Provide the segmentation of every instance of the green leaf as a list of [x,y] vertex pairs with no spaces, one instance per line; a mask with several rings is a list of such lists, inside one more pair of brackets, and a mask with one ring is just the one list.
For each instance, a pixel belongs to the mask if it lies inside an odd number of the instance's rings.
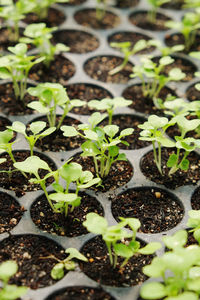
[[162,66],[168,65],[174,62],[174,59],[169,56],[163,56],[165,57],[161,57],[160,61],[159,59],[159,64],[164,65]]
[[119,153],[119,148],[116,146],[112,146],[108,148],[110,149],[108,150],[111,157],[114,157],[118,155]]
[[119,129],[120,128],[116,125],[108,125],[103,128],[103,129],[105,133],[106,134],[111,138],[112,138],[118,133]]
[[82,224],[86,227],[89,232],[96,234],[104,234],[106,232],[108,225],[106,219],[103,217],[102,217],[95,213],[88,213],[86,216],[86,222],[85,220]]
[[77,130],[73,127],[71,126],[64,125],[59,128],[63,131],[63,135],[67,137],[71,137],[76,136],[79,134]]
[[70,255],[66,258],[68,259],[72,259],[74,258],[87,262],[88,260],[85,256],[80,253],[77,249],[73,248],[68,248],[65,250],[65,254],[66,253]]
[[80,189],[84,188],[85,189],[97,184],[102,180],[99,178],[95,178],[89,181],[89,182],[85,184],[79,185],[79,188],[82,188]]
[[96,133],[93,131],[89,129],[87,130],[85,130],[84,133],[86,138],[90,140],[96,140],[94,141],[98,140],[98,137],[97,133]]
[[156,282],[151,282],[146,284],[145,284],[141,287],[140,294],[142,298],[147,299],[160,299],[166,296],[167,296],[167,292],[165,287],[162,283]]
[[[39,112],[39,113],[46,114],[50,111],[49,107],[46,107],[45,105],[38,101],[34,101],[26,105],[28,106],[28,107]],[[29,88],[28,91],[29,93]]]
[[167,167],[171,168],[172,167],[176,165],[177,161],[178,158],[176,154],[174,153],[175,154],[171,154],[167,162]]
[[17,162],[13,164],[15,168],[19,169],[20,171],[29,173],[38,174],[38,170],[41,169],[47,170],[51,172],[51,170],[47,163],[41,159],[37,156],[32,156],[30,157],[29,157],[25,160],[22,162]]
[[51,277],[56,280],[58,280],[64,277],[64,267],[63,263],[59,263],[55,265],[51,271]]
[[10,79],[11,78],[11,74],[9,70],[5,67],[0,67],[0,78],[3,79]]
[[170,249],[176,249],[178,247],[182,247],[186,244],[187,240],[187,231],[185,230],[180,230],[175,233],[175,234],[171,236],[167,236],[163,237],[163,242],[165,243],[166,247],[168,247]]
[[119,256],[127,258],[129,258],[133,256],[133,251],[131,251],[131,249],[127,247],[128,246],[122,243],[117,243],[113,245],[114,252]]
[[69,163],[64,164],[60,170],[60,174],[63,179],[65,179],[65,181],[69,183],[74,181],[78,180],[81,175],[82,171],[82,168],[80,164],[73,162],[68,164]]
[[83,156],[95,156],[101,153],[100,151],[94,143],[95,142],[89,141],[84,142],[81,146],[81,147],[83,151],[84,152],[80,155]]
[[189,160],[187,159],[185,159],[181,161],[179,165],[180,169],[186,171],[188,170],[189,166]]
[[180,295],[174,296],[175,297],[171,296],[166,298],[166,300],[198,300],[199,298],[197,294],[190,292],[184,292]]
[[168,119],[164,117],[159,117],[156,115],[151,115],[150,117],[149,115],[148,122],[152,127],[156,129],[158,128],[162,128],[168,123]]
[[25,135],[26,135],[26,127],[23,123],[19,121],[16,121],[12,123],[12,126],[8,126],[7,128],[12,129],[12,130],[22,134]]
[[127,135],[131,135],[134,131],[134,129],[132,128],[127,128],[123,130],[120,132],[120,137],[127,136]]
[[138,252],[145,255],[148,254],[152,254],[156,251],[161,248],[161,244],[157,242],[152,242],[148,244],[144,247],[138,250]]
[[0,299],[5,300],[13,300],[21,298],[27,291],[28,289],[27,287],[21,286],[19,287],[15,285],[11,285],[7,284],[4,288],[5,289],[0,290]]
[[167,265],[165,265],[165,263],[161,257],[154,257],[150,265],[147,265],[143,267],[143,273],[148,276],[151,277],[155,278],[158,277],[162,277],[163,273],[167,269]]
[[55,193],[51,193],[49,196],[50,199],[57,202],[65,202],[70,204],[74,202],[77,198],[77,194],[75,193],[66,193],[68,194],[64,193],[59,192]]
[[30,129],[34,135],[35,135],[41,132],[46,126],[46,122],[40,121],[35,121],[37,122],[32,122],[30,125]]
[[101,114],[98,112],[93,113],[91,116],[90,116],[88,120],[91,125],[92,129],[93,128],[107,117],[107,114]]
[[7,261],[6,261],[0,264],[0,279],[3,281],[7,282],[10,278],[11,277],[17,272],[18,268],[17,263],[15,261],[9,260]]

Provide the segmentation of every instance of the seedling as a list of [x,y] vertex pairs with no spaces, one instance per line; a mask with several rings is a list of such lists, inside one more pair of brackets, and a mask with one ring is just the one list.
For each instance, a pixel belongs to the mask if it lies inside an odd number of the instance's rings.
[[200,210],[190,210],[188,214],[189,214],[189,218],[187,224],[188,227],[193,229],[191,230],[189,231],[192,232],[193,232],[194,239],[195,238],[198,242],[200,246]]
[[9,260],[0,264],[0,279],[2,282],[2,286],[0,290],[0,299],[3,300],[13,300],[18,299],[24,295],[25,295],[27,291],[27,287],[21,286],[22,287],[15,286],[17,285],[12,285],[8,283],[11,277],[14,276],[18,269],[17,263],[15,261]]
[[32,24],[27,26],[24,32],[25,37],[21,38],[19,42],[36,45],[35,46],[38,51],[40,56],[45,58],[44,62],[47,67],[49,67],[50,63],[54,60],[55,55],[56,55],[64,51],[69,51],[69,47],[68,47],[63,44],[59,43],[55,45],[51,44],[52,32],[53,32],[58,28],[56,27],[50,28],[46,27],[46,23],[40,23],[38,24]]
[[174,53],[177,52],[183,51],[185,47],[184,45],[175,45],[171,47],[163,47],[163,46],[160,40],[155,40],[155,39],[153,40],[149,40],[149,46],[153,46],[156,47],[161,53],[163,58],[163,56],[169,56]]
[[192,245],[188,247],[183,248],[187,241],[187,232],[184,230],[180,230],[172,236],[167,236],[163,238],[163,241],[170,250],[160,257],[154,257],[150,265],[143,267],[143,273],[151,278],[162,278],[162,282],[150,282],[143,285],[140,291],[140,295],[141,295],[143,299],[152,299],[179,300],[184,300],[188,299],[193,300],[198,300],[199,298],[200,266],[199,268],[200,252],[200,247],[197,245]]
[[22,43],[18,43],[15,47],[8,47],[8,49],[12,54],[4,56],[0,58],[0,78],[3,79],[11,79],[13,83],[14,90],[16,99],[20,99],[20,100],[24,101],[24,96],[26,92],[27,86],[27,81],[30,69],[36,64],[41,62],[44,58],[43,57],[37,58],[35,57],[37,56],[27,56],[27,45]]
[[86,140],[81,146],[83,152],[80,156],[87,157],[93,157],[95,167],[96,175],[101,178],[106,177],[109,173],[111,166],[115,161],[120,160],[126,160],[126,157],[124,153],[119,153],[119,149],[117,144],[122,143],[128,146],[128,143],[122,140],[126,136],[131,134],[135,129],[129,128],[122,130],[118,136],[117,135],[119,132],[119,127],[116,125],[108,125],[102,128],[97,126],[101,121],[105,118],[106,114],[101,114],[98,112],[94,112],[89,119],[89,124],[82,124],[78,125],[78,130],[71,126],[62,126],[61,129],[64,133],[62,134],[67,137],[80,135],[82,137]]
[[[77,100],[79,99],[70,100],[65,89],[61,84],[53,83],[42,83],[38,85],[36,86],[38,87],[33,87],[28,89],[28,93],[33,96],[38,97],[39,101],[34,101],[27,105],[29,107],[39,112],[40,113],[44,113],[48,116],[47,117],[49,124],[50,127],[55,127],[55,125],[58,130],[59,129],[64,119],[69,111],[74,107],[79,107],[84,105],[86,101]],[[58,106],[62,108],[63,108],[63,113],[57,125],[56,123],[56,111]]]
[[94,109],[99,110],[106,110],[108,114],[109,120],[108,125],[110,125],[112,124],[112,120],[113,114],[116,108],[125,107],[132,104],[132,100],[127,100],[122,97],[116,97],[112,99],[109,98],[105,98],[101,100],[92,100],[88,102],[88,106]]
[[[139,220],[135,218],[120,218],[120,222],[114,226],[108,226],[107,220],[103,217],[95,213],[89,213],[86,217],[86,221],[82,222],[89,232],[96,234],[100,234],[105,242],[109,255],[110,263],[113,268],[116,268],[118,262],[118,257],[124,258],[123,262],[120,266],[120,268],[123,268],[131,257],[138,254],[152,254],[161,247],[160,243],[154,242],[149,244],[142,248],[140,248],[140,242],[136,241],[136,233],[141,225]],[[125,230],[125,226],[129,226],[133,232],[131,234]]]
[[27,135],[26,131],[26,127],[23,123],[19,121],[16,121],[12,123],[12,126],[7,126],[7,128],[19,133],[23,134],[26,139],[28,143],[30,148],[30,153],[32,157],[33,153],[33,150],[34,146],[37,141],[37,140],[49,135],[55,131],[56,129],[55,127],[51,127],[45,130],[44,130],[46,126],[46,122],[40,121],[33,122],[31,123],[29,128],[32,133],[32,136],[31,134]]
[[171,0],[148,0],[148,1],[151,6],[151,8],[148,13],[148,18],[151,23],[155,23],[156,21],[156,16],[157,12],[161,5],[163,5],[163,4],[168,2]]
[[107,0],[96,0],[96,17],[99,22],[101,22],[105,15],[106,8],[106,4]]

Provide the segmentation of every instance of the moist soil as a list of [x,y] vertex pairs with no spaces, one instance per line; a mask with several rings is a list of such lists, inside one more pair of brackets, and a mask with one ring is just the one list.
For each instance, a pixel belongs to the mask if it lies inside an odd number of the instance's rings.
[[23,21],[24,22],[28,24],[37,23],[42,23],[40,22],[46,23],[47,27],[52,27],[61,25],[66,19],[66,15],[60,10],[53,8],[49,8],[47,18],[43,19],[39,19],[37,15],[34,13],[27,14]]
[[85,221],[87,213],[94,212],[102,216],[104,215],[102,206],[95,198],[85,193],[78,192],[81,197],[81,203],[79,207],[74,208],[73,212],[71,212],[69,207],[69,212],[67,217],[63,214],[53,212],[45,196],[45,195],[40,196],[33,204],[31,207],[31,217],[33,221],[36,225],[38,227],[42,230],[49,233],[63,236],[74,237],[79,236],[83,234],[87,234],[88,233],[86,229],[82,224],[83,221]]
[[147,187],[148,188],[140,188],[130,189],[120,194],[116,197],[112,199],[112,212],[116,220],[119,221],[119,217],[130,218],[137,218],[141,221],[141,226],[138,232],[149,233],[157,233],[169,230],[173,228],[182,220],[184,213],[183,208],[181,204],[174,195],[162,189]]
[[[131,48],[140,40],[145,39],[143,40],[149,41],[151,38],[146,35],[136,32],[126,31],[128,32],[118,32],[113,34],[108,37],[108,42],[109,44],[114,42],[118,43],[127,42],[131,42]],[[137,52],[137,54],[144,54],[151,53],[154,49],[155,51],[155,47],[152,46]],[[117,50],[119,50],[119,48],[115,47],[111,47]]]
[[91,34],[83,31],[73,30],[59,30],[61,31],[56,31],[53,35],[53,41],[55,44],[60,43],[62,43],[66,45],[70,48],[68,52],[80,54],[91,52],[95,50],[99,47],[99,42],[97,38]]
[[45,299],[48,300],[92,300],[96,300],[100,299],[105,300],[116,300],[113,297],[100,288],[96,288],[83,286],[75,286],[71,287],[68,287],[57,291]]
[[115,67],[121,65],[122,61],[124,60],[120,57],[114,56],[97,56],[99,57],[94,57],[88,60],[84,65],[84,69],[87,74],[92,78],[96,80],[99,80],[103,82],[110,83],[118,83],[116,84],[122,83],[120,84],[127,83],[130,79],[130,74],[132,74],[132,72],[133,64],[129,62],[123,69],[123,70],[117,73],[118,74],[111,75],[110,76],[109,71],[113,70]]
[[[185,40],[183,35],[179,33],[175,33],[177,34],[167,35],[166,34],[165,41],[165,42],[168,47],[172,47],[176,45],[183,45],[185,44]],[[194,43],[189,50],[186,51],[184,48],[183,52],[185,53],[188,53],[192,51],[200,51],[200,36],[198,35],[196,35],[194,42]]]
[[18,224],[22,216],[24,211],[24,207],[19,205],[19,203],[12,197],[8,194],[3,192],[0,192],[0,234],[5,233],[3,232],[8,232]]
[[[74,149],[79,148],[84,141],[84,139],[79,136],[73,137],[64,137],[63,132],[61,129],[54,131],[52,134],[41,139],[36,142],[36,147],[37,147],[43,151],[50,151],[57,152],[73,150]],[[70,117],[66,117],[63,121],[62,125],[72,126],[76,128],[79,124],[82,124],[77,120]],[[40,117],[33,121],[41,121],[48,122],[46,117]],[[61,117],[57,116],[57,125],[60,118]]]
[[47,258],[48,256],[53,255],[59,259],[63,259],[67,257],[64,253],[64,249],[52,240],[42,236],[39,236],[28,234],[24,235],[14,235],[7,238],[0,242],[0,262],[8,260],[13,260],[17,262],[18,266],[18,272],[14,275],[10,281],[10,283],[15,284],[19,286],[26,286],[32,289],[36,289],[45,287],[56,283],[56,280],[53,280],[50,275],[52,269],[57,262],[54,258]]
[[[76,84],[72,84],[67,86],[66,88],[69,99],[78,99],[83,100],[87,102],[91,100],[100,100],[104,98],[111,98],[113,97],[110,92],[109,92],[105,89],[99,86],[90,84],[82,83],[78,83]],[[97,110],[90,108],[86,103],[86,105],[79,107],[75,107],[70,111],[73,113],[83,115],[89,115],[96,111]]]
[[139,2],[139,0],[116,0],[115,3],[116,1],[115,7],[120,8],[130,8],[136,6]]
[[[19,42],[17,41],[13,41],[9,39],[10,35],[10,31],[6,28],[4,28],[4,27],[0,29],[0,51],[8,51],[8,47],[16,46],[15,45]],[[23,35],[24,28],[19,28],[20,39]],[[34,48],[34,46],[30,44],[27,44],[28,50],[30,50]]]
[[168,9],[178,10],[182,9],[183,3],[184,5],[184,0],[175,0],[171,1],[167,2],[169,3],[165,3],[160,7]]
[[75,13],[74,17],[77,23],[84,26],[94,29],[108,29],[116,27],[120,22],[120,17],[110,12],[106,11],[104,17],[100,20],[99,21],[96,17],[96,10],[91,8],[92,9],[82,9]]
[[7,126],[11,126],[12,124],[12,122],[8,119],[1,116],[0,117],[0,131],[3,131],[7,129]]
[[[129,182],[133,175],[133,168],[129,161],[115,161],[111,166],[109,174],[104,178],[102,180],[101,186],[96,187],[92,187],[92,190],[93,189],[104,192],[111,190],[114,190],[119,187]],[[95,173],[95,169],[93,161],[94,160],[90,157],[81,157],[79,153],[74,156],[72,161],[79,163],[82,167],[84,171],[86,170],[91,171],[96,177]]]
[[[172,148],[169,149],[163,148],[161,153],[162,161],[162,169],[163,175],[160,174],[158,170],[154,161],[153,151],[148,152],[147,154],[142,157],[140,165],[142,171],[145,176],[151,180],[159,184],[163,184],[165,186],[170,189],[174,189],[180,186],[187,185],[192,185],[190,184],[196,185],[199,180],[200,176],[200,157],[196,152],[191,152],[187,158],[190,162],[189,169],[186,171],[179,170],[170,176],[168,176],[169,169],[166,165],[170,155],[177,152],[175,152],[176,150]],[[182,152],[181,155],[182,158]]]
[[198,91],[195,87],[195,85],[198,83],[195,83],[195,84],[189,87],[186,92],[186,97],[189,101],[193,101],[200,100],[200,91]]
[[[26,172],[27,177],[26,179],[20,171],[15,171],[10,174],[9,174],[3,171],[10,171],[14,170],[13,163],[11,159],[8,154],[4,152],[0,156],[0,158],[6,158],[6,162],[2,163],[1,162],[0,169],[1,174],[0,181],[0,186],[6,189],[14,191],[17,197],[19,197],[23,196],[26,192],[41,189],[40,185],[38,184],[32,184],[28,181],[34,177],[27,173]],[[15,150],[14,152],[13,150],[13,155],[16,161],[17,162],[21,162],[25,160],[26,158],[30,157],[30,151],[26,150]],[[43,160],[48,163],[48,164],[52,170],[56,170],[56,167],[52,160],[43,154],[42,153],[34,152],[34,154]],[[47,173],[47,170],[39,170],[39,175],[42,179]],[[51,177],[47,179],[46,184],[48,185],[50,184],[55,180]]]
[[200,210],[200,188],[197,188],[194,192],[191,198],[191,205],[193,210]]
[[48,67],[43,63],[42,62],[38,64],[34,65],[29,74],[29,78],[35,81],[44,82],[48,82],[59,83],[63,85],[67,84],[68,80],[75,74],[75,67],[73,63],[62,55],[57,55],[54,60],[55,61],[51,62],[49,67]]
[[[81,249],[81,253],[87,257],[88,261],[87,263],[81,262],[79,264],[82,271],[88,276],[100,284],[109,285],[109,286],[126,287],[133,286],[141,283],[147,279],[147,276],[142,273],[142,269],[144,265],[150,264],[152,259],[153,259],[153,255],[143,255],[139,254],[135,255],[129,259],[128,263],[121,269],[119,268],[123,261],[122,257],[118,259],[118,263],[115,269],[110,265],[109,257],[105,243],[100,236],[96,236],[95,238],[91,239],[83,245]],[[145,242],[141,242],[141,247],[145,246]]]
[[150,22],[148,18],[148,12],[146,11],[139,11],[137,12],[133,12],[130,16],[129,18],[131,23],[136,26],[143,29],[154,31],[163,31],[169,29],[165,26],[165,22],[170,20],[170,18],[163,14],[159,13],[156,14],[156,22],[154,23]]
[[[152,99],[148,97],[144,97],[143,95],[142,88],[141,84],[136,84],[131,86],[130,86],[123,91],[122,95],[125,99],[129,99],[134,101],[132,103],[129,107],[137,111],[138,112],[144,113],[149,115],[154,114],[158,115],[159,116],[163,116],[164,114],[163,110],[157,108],[154,104]],[[170,94],[174,96],[176,96],[175,92],[169,88],[165,87],[160,91],[159,96],[162,100],[166,99],[168,94]]]

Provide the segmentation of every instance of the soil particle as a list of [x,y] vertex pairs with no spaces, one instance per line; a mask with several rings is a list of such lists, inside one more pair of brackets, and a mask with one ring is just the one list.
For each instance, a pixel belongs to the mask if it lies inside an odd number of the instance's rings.
[[198,83],[194,83],[196,84],[192,85],[187,89],[186,93],[186,97],[189,101],[193,101],[200,100],[200,91],[198,91],[195,87],[195,85]]
[[194,192],[191,198],[191,205],[193,210],[200,210],[200,188],[197,188]]

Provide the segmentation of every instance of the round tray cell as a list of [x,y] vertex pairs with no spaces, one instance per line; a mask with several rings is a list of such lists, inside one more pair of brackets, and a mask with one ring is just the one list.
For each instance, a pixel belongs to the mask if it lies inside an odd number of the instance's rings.
[[[89,277],[96,281],[100,284],[119,287],[125,287],[132,286],[140,284],[147,279],[147,276],[143,274],[142,269],[144,265],[150,264],[152,259],[153,259],[153,255],[147,255],[137,254],[130,258],[128,262],[124,267],[120,269],[120,266],[125,259],[118,258],[118,263],[115,269],[111,266],[107,249],[105,243],[100,236],[96,236],[95,238],[91,239],[84,244],[80,251],[84,255],[88,258],[88,263],[80,262],[79,264],[82,271]],[[142,247],[145,246],[145,243],[139,239]]]
[[19,286],[26,286],[32,289],[36,289],[45,287],[56,283],[56,280],[52,279],[50,274],[53,267],[58,261],[54,258],[48,258],[49,256],[53,256],[59,259],[63,260],[66,256],[62,247],[52,240],[42,236],[29,234],[24,235],[13,235],[1,241],[0,246],[0,262],[8,260],[13,260],[17,262],[18,266],[18,270],[16,274],[12,278],[9,283],[15,284]]
[[31,205],[31,217],[36,226],[42,230],[49,233],[64,236],[73,237],[82,235],[88,233],[86,229],[82,224],[86,217],[87,213],[91,212],[95,212],[102,216],[104,214],[103,209],[100,203],[93,197],[83,192],[79,192],[79,196],[81,197],[81,203],[79,207],[74,208],[73,212],[71,212],[69,207],[68,217],[65,217],[64,214],[54,213],[49,204],[44,194],[37,198],[35,202]]
[[186,97],[189,101],[193,101],[200,100],[200,91],[198,91],[195,87],[195,86],[197,83],[194,84],[188,87],[188,89],[186,91]]
[[121,57],[107,55],[103,56],[99,56],[88,59],[84,65],[84,69],[87,74],[93,79],[108,83],[116,83],[120,84],[127,83],[130,79],[130,74],[132,74],[132,72],[133,64],[129,62],[122,71],[118,72],[117,74],[111,75],[110,76],[109,71],[122,64],[123,60]]
[[[152,38],[148,36],[141,33],[130,31],[120,31],[122,32],[117,32],[113,34],[108,37],[108,42],[109,44],[114,42],[116,43],[127,42],[131,42],[131,47],[132,47],[140,40],[144,40],[148,41]],[[152,52],[154,49],[155,51],[155,47],[151,46],[136,53],[139,54],[144,54]],[[119,48],[115,47],[111,47],[117,50],[119,50]]]
[[198,187],[198,189],[197,187],[192,195],[191,199],[191,203],[192,209],[196,210],[200,210],[200,187]]
[[160,13],[157,13],[156,16],[156,22],[154,23],[150,22],[148,18],[148,11],[144,10],[140,10],[142,11],[138,11],[131,13],[131,15],[129,17],[130,22],[134,25],[138,27],[146,30],[159,31],[164,31],[169,29],[165,26],[165,22],[170,20],[170,18],[164,14]]
[[120,21],[120,17],[111,12],[107,11],[106,10],[104,17],[103,16],[102,20],[98,20],[96,16],[96,10],[92,8],[87,8],[79,10],[75,13],[74,18],[78,24],[94,29],[108,29],[113,28],[119,25]]
[[[83,100],[87,102],[91,100],[100,100],[104,98],[112,98],[113,96],[109,91],[104,88],[97,85],[90,84],[84,83],[78,83],[74,84],[71,84],[66,86],[67,93],[70,99],[79,99]],[[83,115],[89,115],[96,111],[95,110],[91,108],[86,104],[87,105],[85,105],[81,107],[75,107],[70,111],[73,113]]]
[[126,191],[120,194],[116,197],[112,199],[112,212],[116,220],[119,221],[119,217],[130,218],[137,218],[140,220],[141,224],[139,231],[145,233],[157,233],[169,230],[175,227],[182,219],[184,214],[184,210],[182,205],[180,201],[171,193],[162,189],[149,187],[142,187],[140,188],[133,188]]
[[116,299],[102,289],[101,288],[97,288],[85,286],[71,286],[69,287],[63,288],[57,291],[56,291],[45,299],[46,300],[78,300],[76,299],[83,300],[95,300],[99,299],[108,300],[114,300]]
[[[144,97],[143,95],[142,86],[141,84],[135,84],[128,87],[123,91],[122,96],[127,99],[133,100],[132,104],[129,107],[139,112],[151,115],[152,114],[156,114],[160,116],[163,116],[164,114],[163,110],[157,108],[154,104],[152,99],[148,97]],[[173,90],[168,87],[163,87],[165,88],[162,88],[159,94],[159,98],[163,99],[162,100],[166,99],[168,95],[171,95],[176,96],[176,94]]]
[[67,84],[68,80],[75,74],[76,68],[75,70],[75,65],[68,59],[62,55],[57,55],[54,60],[55,61],[51,62],[49,67],[48,67],[42,62],[38,64],[34,65],[29,74],[29,78],[35,81],[44,82],[48,82],[59,83],[63,85]]
[[[139,126],[137,125],[143,124],[146,120],[145,118],[134,115],[128,114],[117,114],[119,115],[114,115],[113,118],[112,124],[119,126],[120,130],[121,131],[127,128],[133,128],[134,132],[130,135],[124,138],[123,140],[129,143],[129,146],[127,146],[122,143],[121,143],[117,145],[121,148],[119,149],[132,150],[139,149],[147,146],[151,144],[150,143],[145,141],[139,140],[141,129],[137,127]],[[106,119],[100,124],[103,125],[108,125],[108,119]]]
[[123,9],[130,8],[134,7],[139,4],[140,1],[138,0],[116,0],[115,3],[116,1],[115,7],[120,8],[118,9]]
[[[169,35],[168,33],[165,38],[165,42],[168,47],[172,47],[176,45],[185,45],[185,41],[184,36],[180,33],[176,33]],[[200,35],[196,35],[195,40],[193,44],[190,48],[191,49],[184,49],[183,51],[184,53],[188,53],[192,51],[200,51]]]
[[79,54],[91,52],[95,50],[99,47],[99,41],[93,34],[82,31],[76,30],[68,30],[64,29],[54,32],[53,37],[53,41],[55,44],[60,43],[62,43],[66,45],[70,48],[69,52]]
[[170,1],[166,3],[164,3],[161,7],[163,8],[175,10],[179,10],[183,8],[182,7],[185,2],[184,0],[172,0],[174,1]]
[[[191,152],[187,158],[189,161],[189,170],[185,171],[180,170],[180,169],[170,176],[168,177],[169,169],[166,165],[170,155],[176,153],[176,149],[172,148],[163,148],[161,152],[162,168],[163,175],[160,174],[154,161],[153,151],[149,152],[142,157],[140,164],[141,169],[144,175],[152,181],[161,184],[165,185],[167,188],[174,189],[180,186],[193,184],[194,186],[199,181],[200,175],[200,157],[196,152]],[[181,153],[181,157],[183,157],[183,153]]]
[[[13,163],[11,159],[8,154],[4,152],[0,156],[0,158],[6,158],[6,162],[0,164],[1,177],[0,178],[0,186],[6,189],[10,190],[15,191],[17,197],[19,197],[23,196],[26,192],[41,189],[40,185],[38,184],[32,184],[29,182],[30,178],[34,178],[34,176],[29,175],[31,174],[26,173],[27,177],[26,177],[19,171],[15,171],[10,173],[1,171],[10,171],[14,170]],[[23,161],[27,158],[30,157],[30,151],[26,150],[15,150],[12,152],[16,162]],[[38,156],[41,159],[48,163],[49,167],[53,170],[56,170],[56,166],[55,164],[50,158],[43,154],[38,152],[34,152],[34,155]],[[44,170],[40,170],[39,173],[40,177],[44,177],[47,173],[48,172]],[[47,179],[46,184],[48,185],[50,184],[55,180],[51,177]]]
[[66,19],[66,15],[63,12],[63,11],[50,7],[48,11],[48,13],[47,18],[43,19],[39,19],[39,18],[35,13],[31,13],[27,14],[23,21],[24,22],[28,24],[37,23],[42,23],[40,22],[46,23],[47,27],[52,27],[61,25]]
[[0,234],[3,233],[8,232],[14,228],[19,222],[20,221],[24,211],[24,207],[22,205],[22,208],[19,204],[13,197],[6,193],[0,191]]
[[[119,187],[124,185],[130,181],[133,175],[133,168],[130,162],[128,161],[116,161],[111,166],[109,174],[104,178],[102,180],[101,186],[96,187],[92,187],[92,190],[93,189],[104,192],[111,190],[113,190]],[[84,172],[86,170],[91,171],[94,175],[96,177],[95,173],[95,169],[93,161],[94,160],[90,157],[83,157],[79,155],[82,153],[76,153],[78,154],[74,155],[72,161],[79,163],[83,168]]]

